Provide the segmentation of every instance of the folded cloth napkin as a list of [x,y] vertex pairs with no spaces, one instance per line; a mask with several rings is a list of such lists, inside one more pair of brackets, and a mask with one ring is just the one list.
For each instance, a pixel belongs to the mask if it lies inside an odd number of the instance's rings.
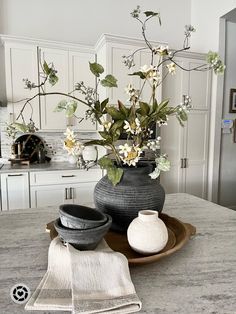
[[141,302],[137,296],[133,285],[130,276],[127,259],[120,253],[112,251],[103,239],[94,251],[79,251],[68,243],[65,247],[57,236],[50,244],[48,256],[48,268],[46,273],[36,290],[31,297],[25,307],[26,310],[36,310],[53,311],[57,310],[66,311],[70,311],[75,314],[80,313],[129,313],[138,312],[141,308]]

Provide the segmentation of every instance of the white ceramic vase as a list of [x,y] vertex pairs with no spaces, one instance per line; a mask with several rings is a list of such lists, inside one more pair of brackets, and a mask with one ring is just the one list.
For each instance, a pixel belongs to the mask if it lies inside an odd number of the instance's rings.
[[158,252],[162,250],[165,246],[168,240],[168,233],[167,228],[162,220],[158,216],[158,212],[151,210],[143,210],[138,212],[138,217],[133,220],[129,226],[127,231],[127,235],[128,241],[132,249],[139,253],[144,254],[153,254]]
[[91,161],[96,161],[97,159],[98,154],[97,147],[95,146],[85,146],[82,152],[83,160],[88,162]]
[[68,158],[68,162],[71,164],[76,164],[78,159],[78,157],[73,155],[69,155]]

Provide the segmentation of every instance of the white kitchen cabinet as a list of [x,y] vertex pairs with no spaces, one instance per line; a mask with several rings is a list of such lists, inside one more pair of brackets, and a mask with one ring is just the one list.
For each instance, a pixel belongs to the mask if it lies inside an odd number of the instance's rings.
[[[169,75],[164,82],[162,87],[163,99],[167,98],[170,99],[170,105],[176,106],[183,101],[183,95],[189,95],[192,100],[192,108],[188,116],[188,120],[182,128],[174,116],[169,119],[167,126],[161,126],[161,149],[162,153],[166,153],[171,163],[171,167],[170,172],[161,172],[161,183],[165,189],[166,193],[184,192],[192,194],[199,197],[207,198],[207,179],[208,157],[209,127],[210,103],[210,92],[211,74],[208,72],[182,71],[177,68],[176,75],[173,76]],[[204,56],[196,54],[188,54],[189,58],[178,58],[178,63],[182,66],[189,69],[204,63]]]
[[[32,82],[38,84],[38,73],[37,50],[37,46],[30,44],[24,44],[7,41],[5,43],[5,61],[6,83],[6,88],[8,104],[9,121],[15,122],[25,102],[25,99],[31,97],[38,92],[38,89],[34,89],[32,90],[26,89],[23,80],[27,78]],[[40,121],[39,106],[38,99],[34,98],[25,108],[24,113],[24,120],[28,124],[31,117],[35,123],[37,127],[40,127]],[[23,123],[22,117],[20,117],[17,122]]]
[[[39,87],[31,90],[26,89],[23,80],[25,77],[37,85],[43,81],[42,72],[42,64],[45,59],[49,64],[53,63],[58,73],[59,81],[52,87],[47,81],[44,87],[44,91],[48,93],[66,93],[71,92],[74,88],[74,84],[78,81],[84,81],[88,86],[95,87],[96,81],[95,76],[89,71],[89,61],[94,62],[96,58],[94,50],[90,47],[75,44],[16,38],[18,37],[1,36],[5,49],[6,86],[9,117],[10,122],[15,121],[26,100],[39,92]],[[24,119],[27,124],[31,116],[38,129],[45,132],[61,132],[65,130],[67,126],[76,126],[77,130],[83,132],[96,131],[96,125],[89,120],[84,120],[79,125],[77,119],[65,118],[65,112],[53,112],[59,102],[67,97],[58,94],[42,96],[33,99],[24,109]],[[85,117],[86,105],[79,103],[76,115]],[[77,93],[76,95],[83,99],[83,95]],[[21,116],[18,122],[22,122]]]
[[[127,102],[128,96],[125,92],[125,89],[130,82],[136,89],[141,90],[143,81],[137,76],[128,76],[132,73],[140,70],[140,67],[145,65],[150,66],[151,60],[151,53],[147,50],[141,50],[139,49],[145,46],[143,40],[140,40],[105,34],[99,40],[96,46],[97,60],[98,63],[102,64],[105,70],[105,74],[111,74],[118,80],[117,82],[118,88],[108,88],[106,89],[102,87],[99,92],[101,98],[105,98],[109,97],[110,104],[116,105],[118,100],[122,101],[126,105],[130,104]],[[129,70],[123,63],[123,56],[128,56],[132,54],[135,50],[138,50],[135,55],[134,60],[135,66]],[[149,102],[151,93],[150,88],[147,83],[143,90],[142,95],[142,101]],[[161,99],[161,88],[158,89],[157,98],[159,102]],[[151,43],[155,46],[160,45],[160,43]]]
[[[52,87],[48,81],[44,86],[44,89],[46,93],[60,92],[65,93],[69,93],[69,66],[68,51],[60,49],[45,48],[41,47],[39,49],[39,72],[43,73],[42,72],[41,65],[45,61],[49,64],[53,64],[57,72],[59,79],[57,83]],[[51,130],[49,131],[65,130],[67,125],[67,121],[65,116],[65,112],[56,112],[54,111],[58,103],[62,100],[67,98],[61,95],[49,95],[40,97],[41,121],[41,130]],[[40,84],[43,80],[42,76],[40,78]]]
[[[94,88],[96,83],[96,78],[91,72],[89,68],[89,62],[95,62],[95,53],[73,51],[69,51],[69,89],[70,91],[74,90],[75,84],[82,81],[84,82],[85,86]],[[96,131],[96,123],[92,123],[90,119],[85,120],[85,113],[88,107],[82,103],[78,102],[78,106],[76,112],[76,116],[79,118],[84,118],[83,122],[78,123],[78,119],[74,118],[70,121],[72,125],[76,125],[76,130],[81,131]],[[73,91],[73,95],[82,100],[85,100],[85,96],[78,91]]]
[[16,172],[18,173],[5,173],[1,174],[1,190],[2,206],[2,210],[8,210],[28,208],[30,207],[29,184],[28,172],[20,173]]
[[98,169],[90,169],[89,171],[81,170],[48,171],[34,172],[30,172],[30,183],[31,205],[32,208],[36,208],[46,206],[58,206],[65,203],[81,204],[86,205],[93,203],[93,194],[94,188],[97,182],[101,179],[102,175],[102,170]]
[[31,187],[31,208],[37,208],[47,206],[58,206],[65,203],[69,204],[77,204],[88,205],[93,203],[93,196],[94,188],[97,182],[91,182],[87,183],[73,184],[62,185],[64,184],[56,185],[51,185],[37,186]]

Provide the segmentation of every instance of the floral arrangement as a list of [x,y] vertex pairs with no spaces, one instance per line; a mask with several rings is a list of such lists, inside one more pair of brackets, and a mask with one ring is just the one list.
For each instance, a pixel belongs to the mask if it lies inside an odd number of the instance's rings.
[[[141,12],[139,5],[130,15],[140,24],[145,46],[133,52],[131,55],[123,57],[124,65],[130,69],[134,66],[134,57],[138,50],[150,50],[150,64],[142,66],[137,72],[133,72],[131,75],[138,76],[142,81],[142,85],[140,90],[136,89],[134,85],[129,84],[125,90],[128,96],[129,106],[125,105],[119,99],[117,105],[110,105],[108,98],[103,100],[99,100],[98,87],[101,86],[108,88],[113,88],[117,87],[117,80],[113,75],[109,74],[104,77],[104,68],[99,63],[89,63],[90,70],[98,80],[95,88],[87,86],[82,82],[76,83],[73,91],[69,93],[62,93],[54,92],[67,97],[57,105],[55,111],[64,111],[67,117],[74,116],[79,119],[79,122],[85,119],[90,119],[102,126],[102,130],[99,131],[100,139],[87,142],[83,145],[101,145],[107,149],[107,154],[101,158],[98,162],[101,167],[107,170],[108,177],[114,185],[120,182],[123,174],[122,166],[136,167],[140,159],[144,149],[150,149],[155,152],[156,160],[156,168],[150,175],[151,179],[156,179],[160,174],[161,171],[168,171],[170,168],[170,163],[164,154],[159,155],[160,145],[160,137],[153,141],[149,140],[152,132],[152,127],[156,124],[160,127],[167,124],[169,115],[175,115],[182,126],[187,119],[187,115],[191,107],[191,101],[190,97],[186,96],[183,102],[173,107],[169,105],[169,100],[167,99],[157,102],[157,89],[163,82],[168,75],[174,75],[177,67],[187,71],[207,71],[212,69],[217,74],[223,73],[225,67],[222,63],[217,53],[211,52],[208,53],[206,63],[191,69],[186,69],[179,65],[175,59],[178,53],[186,51],[190,48],[189,43],[189,39],[195,30],[190,24],[185,27],[183,47],[178,50],[170,50],[168,46],[161,46],[153,47],[150,41],[147,39],[146,32],[147,23],[152,19],[157,18],[158,23],[161,25],[160,13],[149,11]],[[39,86],[25,79],[26,88],[32,89],[37,87],[40,91],[31,98],[26,101],[19,116],[21,116],[25,107],[33,98],[43,95],[53,94],[53,92],[49,93],[45,93],[43,88],[46,82],[55,85],[58,80],[57,72],[52,64],[48,64],[44,61],[42,68],[43,81]],[[70,154],[74,154],[79,148],[72,132],[67,131],[64,147]],[[79,103],[85,104],[88,108],[85,113],[85,117],[77,117],[76,110]],[[149,99],[142,99],[143,88],[147,85],[150,89],[150,95]],[[124,145],[117,145],[117,142],[124,131],[126,133],[127,139]],[[168,73],[163,77],[161,74],[161,67],[166,67]],[[76,96],[78,94],[84,95],[83,100]]]

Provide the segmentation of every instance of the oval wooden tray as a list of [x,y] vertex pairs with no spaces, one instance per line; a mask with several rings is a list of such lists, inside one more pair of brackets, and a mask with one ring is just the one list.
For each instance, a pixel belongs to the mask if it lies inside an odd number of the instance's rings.
[[[156,254],[150,255],[142,255],[132,250],[129,244],[127,239],[126,234],[121,234],[111,231],[109,231],[105,237],[105,239],[108,244],[114,251],[118,251],[126,256],[130,265],[139,265],[151,263],[157,261],[162,258],[170,255],[182,248],[186,244],[190,237],[196,233],[196,228],[188,223],[184,223],[179,220],[175,218],[162,213],[160,217],[166,225],[168,229],[168,241],[164,249]],[[53,222],[49,222],[47,226],[46,230],[50,232],[51,239],[55,238],[57,235]]]

